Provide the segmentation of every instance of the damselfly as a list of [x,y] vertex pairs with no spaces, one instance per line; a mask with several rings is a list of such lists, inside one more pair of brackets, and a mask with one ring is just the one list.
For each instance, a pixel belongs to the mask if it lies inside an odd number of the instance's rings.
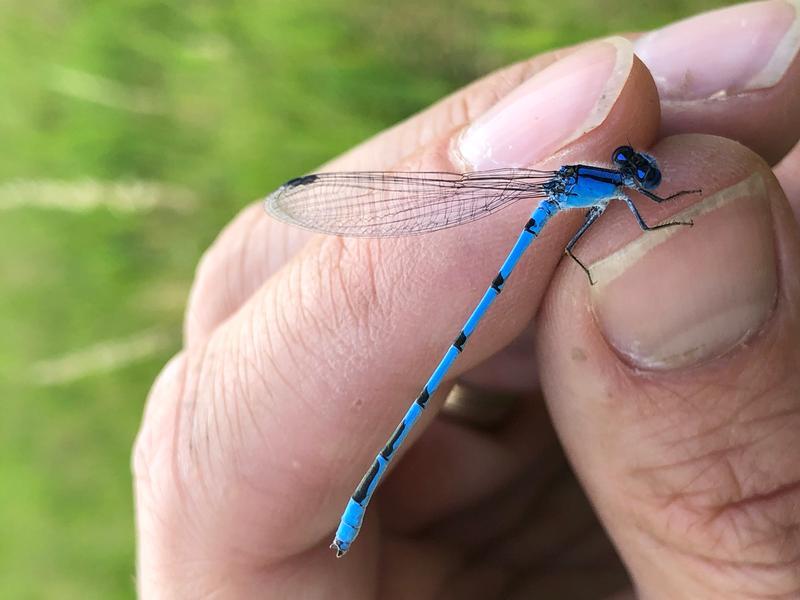
[[348,502],[331,546],[340,557],[345,554],[358,534],[367,506],[390,462],[489,307],[502,290],[522,254],[556,213],[569,209],[588,209],[584,222],[565,247],[565,253],[578,263],[593,283],[590,271],[572,252],[580,238],[605,210],[611,200],[625,201],[643,231],[678,225],[691,225],[691,222],[671,221],[651,226],[646,223],[627,192],[631,189],[658,203],[700,190],[681,191],[662,198],[652,191],[661,183],[662,175],[654,157],[622,145],[612,153],[612,168],[584,165],[567,165],[553,172],[513,168],[462,174],[443,172],[348,172],[311,174],[290,180],[265,200],[267,212],[282,221],[314,231],[343,236],[384,237],[420,234],[435,231],[480,219],[520,199],[539,200],[537,205],[494,279],[384,447],[378,454]]

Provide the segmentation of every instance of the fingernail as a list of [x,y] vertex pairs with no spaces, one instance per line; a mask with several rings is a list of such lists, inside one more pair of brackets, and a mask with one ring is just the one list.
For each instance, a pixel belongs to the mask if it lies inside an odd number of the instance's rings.
[[653,74],[662,100],[692,100],[722,98],[744,92],[771,87],[779,82],[796,56],[800,47],[800,0],[770,0],[765,2],[755,2],[708,12],[679,22],[643,36],[636,41],[635,48],[637,54]]
[[770,316],[777,298],[777,272],[770,202],[763,175],[757,173],[719,192],[669,220],[694,220],[694,227],[673,227],[644,233],[638,239],[592,266],[590,271],[597,282],[591,289],[592,306],[601,330],[614,348],[636,366],[652,369],[668,369],[698,364],[724,354],[758,331]]
[[456,160],[468,168],[478,170],[502,167],[517,167],[528,166],[551,155],[564,146],[602,123],[615,103],[627,79],[633,64],[633,47],[626,39],[615,37],[585,46],[544,69],[523,83],[470,125],[455,143]]

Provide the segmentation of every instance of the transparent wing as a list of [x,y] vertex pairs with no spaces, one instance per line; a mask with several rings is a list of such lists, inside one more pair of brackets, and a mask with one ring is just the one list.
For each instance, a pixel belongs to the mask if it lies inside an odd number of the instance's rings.
[[398,172],[347,172],[314,174],[290,180],[265,200],[266,210],[279,220],[318,232],[355,237],[392,237],[430,232],[479,219],[522,198],[539,198],[547,196],[542,185],[555,177],[556,172],[519,169],[502,169],[464,174],[441,172],[404,173]]

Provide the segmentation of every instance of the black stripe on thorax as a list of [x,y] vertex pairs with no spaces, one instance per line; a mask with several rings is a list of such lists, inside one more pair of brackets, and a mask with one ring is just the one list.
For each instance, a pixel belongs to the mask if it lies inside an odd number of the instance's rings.
[[619,185],[619,178],[610,173],[608,175],[604,176],[595,172],[586,172],[580,169],[579,170],[578,175],[582,178],[589,179],[600,182],[615,185]]

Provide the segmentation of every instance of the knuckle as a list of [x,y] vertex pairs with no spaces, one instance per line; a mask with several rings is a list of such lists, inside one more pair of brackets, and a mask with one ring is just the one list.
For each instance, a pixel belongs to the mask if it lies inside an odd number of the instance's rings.
[[395,240],[365,239],[352,239],[336,237],[327,237],[320,240],[319,250],[300,263],[300,270],[290,281],[289,296],[297,299],[297,304],[303,324],[311,326],[298,328],[299,332],[312,339],[300,340],[307,346],[315,345],[323,334],[330,343],[338,338],[348,337],[348,347],[380,326],[393,304],[393,297],[387,284],[382,258],[384,244]]
[[636,467],[632,479],[643,493],[638,499],[643,529],[653,539],[688,559],[705,573],[720,576],[720,585],[737,585],[729,588],[750,597],[783,595],[789,597],[800,590],[800,458],[796,436],[800,423],[800,413],[797,376],[787,371],[778,383],[733,392],[716,387],[705,392],[711,398],[724,398],[729,403],[719,416],[687,436],[684,423],[664,436],[660,461]]
[[177,420],[177,412],[185,384],[186,370],[186,355],[180,354],[172,359],[158,376],[149,394],[142,424],[135,440],[132,453],[132,469],[136,486],[151,487],[155,480],[161,477],[160,472],[167,470],[171,472],[166,475],[171,477],[173,450],[172,446],[173,434]]
[[[272,266],[264,257],[270,257],[270,252],[261,247],[265,242],[269,243],[281,234],[280,229],[275,236],[269,229],[274,225],[272,220],[264,220],[260,205],[254,204],[245,209],[230,223],[223,230],[215,241],[202,255],[196,268],[187,306],[185,324],[187,342],[193,343],[207,338],[220,323],[232,313],[255,290]],[[266,227],[267,231],[260,231]]]

